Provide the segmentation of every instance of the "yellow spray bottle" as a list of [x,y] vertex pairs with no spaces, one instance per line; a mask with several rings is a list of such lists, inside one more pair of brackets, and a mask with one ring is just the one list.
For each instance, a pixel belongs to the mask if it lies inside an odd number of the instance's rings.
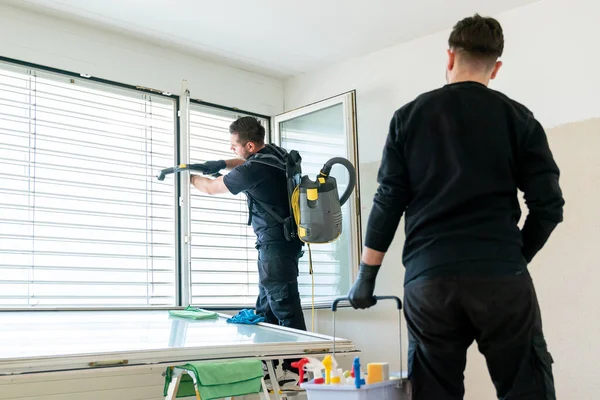
[[322,362],[323,365],[325,370],[325,384],[330,384],[331,382],[332,361],[331,357],[332,356],[329,355],[325,356]]

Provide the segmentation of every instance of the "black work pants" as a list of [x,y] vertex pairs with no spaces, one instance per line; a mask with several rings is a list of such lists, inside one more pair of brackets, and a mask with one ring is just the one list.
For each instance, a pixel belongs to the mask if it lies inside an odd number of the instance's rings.
[[405,287],[405,301],[404,310],[409,332],[409,376],[414,400],[453,400],[464,399],[464,373],[467,349],[476,340],[480,352],[485,356],[490,376],[495,386],[498,398],[504,400],[556,400],[551,364],[552,360],[543,335],[540,311],[532,280],[527,271],[513,275],[471,277],[461,276],[428,277],[408,283]]
[[267,323],[274,324],[306,331],[305,322],[301,304],[298,286],[298,262],[303,253],[300,243],[293,243],[270,244],[258,246],[258,253],[259,293],[256,304],[256,314],[265,317]]

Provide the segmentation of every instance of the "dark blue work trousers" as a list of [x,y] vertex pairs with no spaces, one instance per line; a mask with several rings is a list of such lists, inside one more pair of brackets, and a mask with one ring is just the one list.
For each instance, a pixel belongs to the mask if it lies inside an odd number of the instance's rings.
[[299,273],[298,264],[300,258],[303,254],[301,244],[297,242],[287,242],[274,244],[258,245],[258,254],[259,293],[256,304],[256,314],[265,317],[267,323],[303,330],[307,330],[302,310],[298,285],[298,277]]

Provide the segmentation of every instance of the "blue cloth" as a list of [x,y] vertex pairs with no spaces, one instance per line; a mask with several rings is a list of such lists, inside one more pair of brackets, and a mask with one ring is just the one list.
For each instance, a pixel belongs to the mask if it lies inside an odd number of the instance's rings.
[[227,323],[247,324],[251,325],[260,323],[265,321],[265,318],[255,314],[254,310],[248,309],[242,309],[237,315],[227,319]]

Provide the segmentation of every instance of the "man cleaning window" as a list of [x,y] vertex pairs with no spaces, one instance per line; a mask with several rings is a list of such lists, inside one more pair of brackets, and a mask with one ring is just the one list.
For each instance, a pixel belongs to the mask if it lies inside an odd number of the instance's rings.
[[[238,119],[231,124],[230,129],[231,150],[240,158],[227,160],[209,161],[204,164],[206,174],[214,174],[225,169],[229,171],[226,175],[213,179],[191,174],[191,184],[200,191],[209,195],[227,193],[237,194],[245,193],[248,199],[250,222],[257,237],[256,244],[258,251],[259,294],[256,303],[256,314],[265,318],[265,322],[306,331],[306,327],[298,287],[298,262],[303,253],[302,249],[303,243],[297,238],[287,241],[283,225],[267,210],[261,205],[266,205],[283,219],[290,217],[290,212],[286,172],[278,168],[259,162],[252,162],[256,154],[266,154],[280,157],[284,150],[272,144],[265,145],[265,129],[255,117],[247,116]],[[277,380],[283,387],[296,384],[298,377],[291,365],[294,360],[285,360],[282,365],[284,376]]]

